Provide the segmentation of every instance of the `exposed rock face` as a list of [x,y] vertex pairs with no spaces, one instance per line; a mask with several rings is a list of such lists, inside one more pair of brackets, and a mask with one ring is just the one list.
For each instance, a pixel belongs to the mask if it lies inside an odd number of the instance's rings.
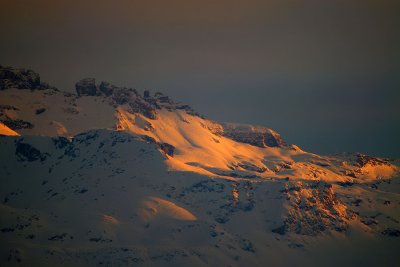
[[154,138],[144,135],[142,136],[141,136],[144,141],[148,143],[154,144],[165,154],[172,157],[174,156],[175,147],[173,145],[166,143],[157,142]]
[[315,235],[326,230],[344,231],[347,229],[348,221],[355,215],[348,211],[346,207],[336,196],[333,190],[332,185],[324,182],[313,182],[307,181],[302,182],[289,182],[285,184],[285,188],[282,191],[286,196],[290,208],[282,226],[272,230],[274,232],[282,235],[288,232],[293,232],[304,235]]
[[280,135],[271,129],[263,127],[243,124],[226,123],[222,123],[221,125],[223,129],[222,135],[229,138],[239,142],[246,143],[256,146],[264,148],[265,147],[283,147],[287,146],[284,140],[280,136]]
[[128,104],[130,108],[130,113],[139,113],[151,119],[156,119],[156,114],[155,110],[160,108],[157,102],[165,101],[165,98],[159,99],[151,97],[149,92],[145,93],[146,97],[143,97],[139,95],[136,89],[121,87],[116,86],[104,81],[99,84],[101,85],[96,85],[95,79],[91,78],[85,78],[76,83],[76,89],[78,96],[104,96],[109,97],[110,104],[119,105],[123,105]]
[[134,113],[138,113],[142,114],[147,117],[151,119],[156,119],[156,112],[154,107],[150,104],[139,99],[135,99],[134,101],[129,103],[131,110],[130,108],[130,112]]
[[208,120],[207,119],[206,124],[202,124],[202,127],[207,129],[213,133],[214,134],[218,136],[223,136],[224,132],[224,129],[220,123],[214,121]]
[[109,96],[111,95],[116,87],[116,86],[110,84],[110,83],[103,81],[102,81],[99,86],[100,93],[101,91],[104,95]]
[[8,111],[18,111],[19,109],[13,106],[9,105],[0,105],[0,122],[1,122],[5,125],[11,129],[15,130],[24,129],[31,129],[35,126],[33,124],[27,121],[22,120],[8,115]]
[[156,92],[154,96],[157,100],[158,102],[162,103],[173,104],[173,101],[167,96],[166,96],[160,92]]
[[8,127],[14,130],[25,129],[31,129],[35,126],[31,123],[20,119],[13,119],[6,117],[3,119],[4,118],[0,118],[0,121]]
[[160,143],[159,146],[162,151],[167,155],[171,156],[171,158],[174,154],[175,147],[167,143]]
[[122,105],[135,101],[138,95],[135,89],[123,88],[115,87],[113,91],[112,98],[115,103],[119,105]]
[[37,149],[29,144],[28,143],[16,142],[16,151],[15,153],[20,161],[34,161],[39,160],[43,161],[45,160],[47,155],[42,153]]
[[360,166],[358,167],[363,167],[369,164],[373,166],[380,165],[387,165],[389,164],[387,160],[381,159],[374,157],[369,156],[362,154],[357,154],[356,157],[357,157],[355,165]]
[[40,109],[36,109],[35,114],[38,115],[44,113],[46,110],[46,108],[38,108]]
[[78,96],[85,96],[83,95],[89,96],[93,96],[97,94],[97,89],[94,78],[84,78],[76,83],[75,86]]
[[48,89],[51,87],[45,83],[41,83],[40,76],[39,74],[31,70],[25,69],[21,69],[8,67],[4,67],[0,65],[0,90],[12,88],[21,89]]
[[175,106],[176,109],[185,110],[186,113],[190,115],[196,116],[204,118],[205,117],[196,112],[193,108],[188,105],[182,104],[178,104],[176,105]]
[[389,229],[384,229],[386,230],[382,231],[382,234],[387,236],[394,237],[400,237],[400,230],[395,229],[391,228],[387,228]]

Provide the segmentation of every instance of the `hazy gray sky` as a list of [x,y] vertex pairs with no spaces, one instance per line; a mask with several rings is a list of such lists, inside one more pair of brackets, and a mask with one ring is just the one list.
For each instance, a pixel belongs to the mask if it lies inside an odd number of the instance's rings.
[[320,153],[331,153],[343,151],[359,151],[377,155],[400,156],[400,2],[383,0],[303,1],[270,0],[266,1],[205,0],[201,1],[135,1],[94,1],[14,0],[0,3],[0,64],[32,68],[40,73],[43,79],[64,90],[72,91],[76,80],[87,76],[140,90],[161,91],[178,100],[188,103],[200,112],[216,120],[258,124],[277,129],[288,142],[297,144],[307,150]]

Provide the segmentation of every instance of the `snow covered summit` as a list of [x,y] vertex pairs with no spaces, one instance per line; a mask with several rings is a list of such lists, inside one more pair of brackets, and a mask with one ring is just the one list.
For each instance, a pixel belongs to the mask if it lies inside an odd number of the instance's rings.
[[[399,246],[400,226],[399,170],[397,161],[353,153],[331,156],[324,156],[304,151],[297,146],[289,144],[275,131],[266,127],[232,123],[220,123],[201,116],[188,105],[177,103],[161,93],[139,92],[135,89],[121,87],[87,78],[76,83],[76,94],[63,92],[42,83],[34,72],[0,67],[0,201],[0,251],[0,265],[88,265],[203,266],[210,265],[253,266],[303,264],[326,265],[325,258],[333,253],[320,248],[335,241],[341,244],[357,243],[354,253],[360,253],[384,246],[388,256]],[[358,263],[344,255],[338,258],[350,266]],[[371,238],[375,243],[369,247],[364,246],[363,238]],[[367,258],[369,263],[374,263],[373,258]]]

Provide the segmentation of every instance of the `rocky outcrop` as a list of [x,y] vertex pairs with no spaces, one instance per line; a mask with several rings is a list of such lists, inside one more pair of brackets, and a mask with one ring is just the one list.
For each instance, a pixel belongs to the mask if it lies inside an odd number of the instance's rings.
[[159,146],[162,151],[167,155],[172,157],[174,154],[175,147],[167,143],[159,143]]
[[54,88],[50,86],[46,83],[41,82],[40,75],[32,70],[27,69],[23,69],[8,67],[4,67],[0,65],[0,90],[8,89],[12,88],[21,89],[47,89]]
[[287,147],[286,142],[281,138],[279,134],[271,129],[259,126],[248,125],[244,124],[222,123],[221,125],[223,129],[221,135],[239,142],[245,143],[264,148],[267,147]]
[[172,157],[174,156],[175,147],[172,145],[168,143],[157,142],[155,139],[149,136],[145,135],[141,136],[144,141],[151,144],[155,144],[164,154],[169,156]]
[[119,87],[109,83],[110,82],[103,81],[97,86],[95,78],[85,78],[78,81],[75,85],[76,91],[79,96],[100,96],[102,95],[107,97],[111,97],[114,102],[119,105],[122,105],[127,103],[134,98],[135,98],[139,95],[135,89],[123,87]]
[[117,87],[107,82],[103,81],[102,81],[99,86],[99,91],[102,93],[107,96],[110,96]]
[[129,105],[129,112],[134,113],[139,113],[151,119],[156,119],[156,109],[161,109],[157,103],[160,101],[165,101],[164,97],[161,99],[150,97],[150,92],[144,93],[148,97],[143,97],[139,95],[136,89],[128,88],[124,87],[120,87],[113,85],[108,82],[103,81],[97,86],[94,78],[84,78],[76,83],[76,91],[79,96],[103,96],[107,97],[112,105]]
[[22,143],[21,141],[17,141],[19,142],[16,142],[16,149],[15,153],[19,160],[22,161],[34,161],[39,160],[43,161],[46,159],[47,155],[43,153],[42,153],[37,149],[31,145],[27,143]]
[[5,119],[1,118],[0,117],[0,121],[5,125],[10,128],[14,130],[27,129],[31,129],[35,126],[31,123],[20,119],[12,119],[8,117],[3,118]]
[[154,96],[160,104],[161,103],[173,104],[173,101],[167,96],[160,92],[156,92]]
[[333,190],[332,185],[321,181],[316,182],[306,181],[299,181],[295,182],[287,182],[282,192],[286,195],[286,199],[288,207],[287,214],[285,219],[283,225],[271,231],[283,235],[288,232],[292,232],[303,235],[314,235],[327,230],[332,230],[342,232],[348,228],[348,222],[354,215],[352,212],[348,211],[346,205],[339,200]]
[[139,113],[150,119],[156,119],[156,113],[155,109],[152,105],[147,102],[142,101],[139,99],[135,99],[135,100],[129,103],[130,109],[129,111],[132,113]]
[[183,104],[177,104],[173,107],[176,109],[183,110],[188,114],[193,116],[197,116],[203,118],[205,117],[203,116],[197,112],[191,107],[189,105]]
[[359,167],[363,167],[369,164],[373,166],[380,165],[390,165],[389,161],[384,159],[369,156],[359,153],[356,156],[356,160],[355,165]]
[[383,235],[391,237],[400,237],[400,230],[391,228],[388,228],[383,231],[382,232]]
[[134,89],[127,88],[123,88],[115,87],[113,91],[112,98],[113,101],[118,105],[122,105],[135,102],[138,98],[139,97],[137,91]]
[[8,114],[9,111],[19,111],[19,109],[13,106],[9,105],[0,105],[0,122],[2,123],[9,128],[13,130],[27,129],[31,129],[35,126],[31,123],[18,118],[10,117]]
[[97,95],[97,89],[94,78],[86,78],[82,79],[75,84],[76,91],[79,97],[80,96],[93,96]]
[[219,136],[223,136],[238,142],[245,143],[255,146],[263,148],[268,147],[286,147],[290,149],[296,149],[300,151],[302,150],[296,146],[288,146],[278,133],[271,129],[264,127],[245,124],[229,123],[220,123],[209,120],[207,120],[207,125],[203,124],[202,126],[210,130],[214,134]]

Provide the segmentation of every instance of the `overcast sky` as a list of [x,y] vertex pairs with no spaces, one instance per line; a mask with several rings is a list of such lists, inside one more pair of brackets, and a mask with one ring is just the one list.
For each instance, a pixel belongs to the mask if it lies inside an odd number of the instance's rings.
[[348,151],[400,157],[400,2],[383,0],[303,1],[270,0],[266,1],[205,0],[199,1],[138,1],[134,0],[94,1],[14,0],[0,3],[0,64],[31,68],[39,72],[43,79],[63,90],[72,91],[77,80],[86,77],[109,81],[117,85],[133,87],[142,90],[161,91],[177,100],[190,104],[199,112],[215,120],[257,124],[274,128],[290,143],[294,143],[306,150],[324,154]]

